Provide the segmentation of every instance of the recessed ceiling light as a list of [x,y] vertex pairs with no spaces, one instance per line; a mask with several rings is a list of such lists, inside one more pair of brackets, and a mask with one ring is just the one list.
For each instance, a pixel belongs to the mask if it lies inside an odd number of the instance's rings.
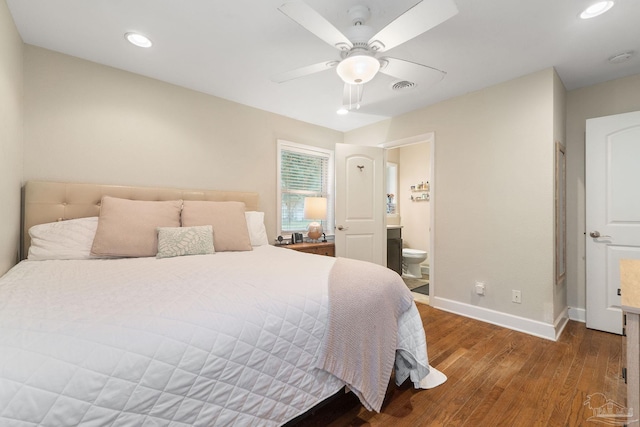
[[614,6],[614,1],[610,0],[605,1],[600,1],[591,5],[587,8],[580,14],[580,18],[585,19],[589,19],[600,15],[606,12]]
[[141,34],[133,32],[128,32],[125,34],[125,38],[131,43],[139,47],[147,48],[152,46],[152,44],[151,40],[147,37]]
[[344,115],[348,114],[349,110],[344,107],[343,107],[339,109],[335,112],[339,115]]
[[622,53],[613,56],[608,59],[610,63],[622,63],[627,61],[633,56],[634,52],[633,51],[630,51]]

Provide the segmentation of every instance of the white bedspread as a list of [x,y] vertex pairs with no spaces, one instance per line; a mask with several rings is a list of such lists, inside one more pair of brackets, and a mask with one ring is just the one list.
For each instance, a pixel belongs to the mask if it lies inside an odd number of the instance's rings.
[[[78,425],[151,426],[214,425],[218,426],[281,425],[342,388],[343,383],[331,374],[312,367],[327,324],[327,278],[335,259],[266,246],[247,252],[159,259],[152,258],[72,261],[23,261],[0,280],[0,426],[73,426]],[[421,321],[414,306],[400,320],[398,345],[416,347],[403,349],[426,364],[426,349]]]

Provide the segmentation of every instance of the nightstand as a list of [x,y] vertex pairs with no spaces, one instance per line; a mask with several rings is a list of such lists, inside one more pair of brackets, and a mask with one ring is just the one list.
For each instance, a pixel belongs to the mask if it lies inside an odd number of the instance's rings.
[[281,247],[291,249],[302,252],[315,254],[333,257],[335,256],[335,249],[334,242],[318,242],[314,243],[311,242],[307,243],[299,243],[279,246]]

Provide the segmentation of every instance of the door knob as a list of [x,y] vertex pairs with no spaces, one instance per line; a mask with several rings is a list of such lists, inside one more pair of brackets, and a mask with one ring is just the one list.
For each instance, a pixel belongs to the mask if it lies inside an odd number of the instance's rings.
[[348,227],[345,227],[341,225],[338,225],[337,228],[342,231],[343,230],[348,230]]
[[612,236],[604,235],[600,235],[599,231],[593,231],[589,233],[590,237],[595,238],[609,238]]

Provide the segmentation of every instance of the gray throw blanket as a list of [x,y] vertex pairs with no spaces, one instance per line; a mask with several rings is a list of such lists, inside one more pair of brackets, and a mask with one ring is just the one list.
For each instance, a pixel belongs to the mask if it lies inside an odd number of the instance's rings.
[[316,366],[329,372],[344,381],[368,410],[380,411],[395,360],[398,319],[413,303],[412,295],[398,274],[387,268],[367,262],[338,257],[329,275],[329,323]]

